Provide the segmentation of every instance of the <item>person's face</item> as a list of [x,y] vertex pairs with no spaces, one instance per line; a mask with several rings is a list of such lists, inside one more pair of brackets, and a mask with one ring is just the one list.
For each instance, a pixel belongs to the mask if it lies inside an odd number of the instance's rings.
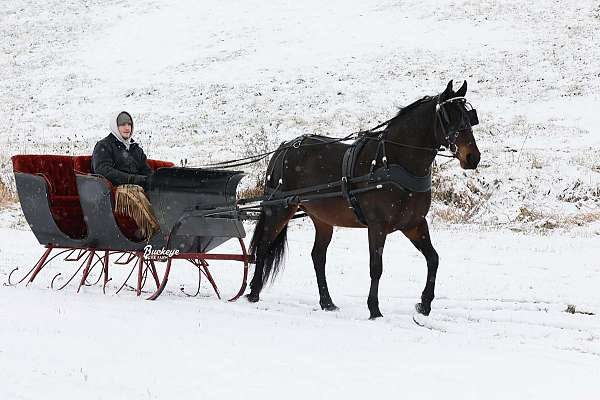
[[127,123],[125,123],[123,124],[118,126],[118,127],[119,132],[123,138],[124,139],[126,140],[130,138],[132,133],[132,129],[131,124]]

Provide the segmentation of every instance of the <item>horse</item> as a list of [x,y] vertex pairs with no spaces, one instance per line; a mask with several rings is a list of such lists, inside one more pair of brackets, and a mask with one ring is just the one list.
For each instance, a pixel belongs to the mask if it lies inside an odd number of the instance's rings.
[[[257,302],[264,285],[276,277],[281,268],[286,247],[288,223],[298,211],[310,217],[315,227],[315,237],[311,255],[314,266],[321,309],[328,311],[337,310],[328,290],[325,270],[327,249],[331,241],[334,227],[368,228],[370,287],[367,302],[371,320],[382,316],[379,306],[378,291],[382,268],[382,256],[387,236],[394,231],[401,231],[425,258],[427,266],[427,278],[420,302],[415,305],[416,311],[426,316],[430,314],[435,288],[439,257],[432,243],[426,218],[432,201],[431,184],[422,191],[411,191],[399,185],[382,184],[371,190],[360,190],[368,185],[366,181],[355,184],[358,192],[350,203],[347,195],[307,197],[305,201],[263,205],[250,245],[250,253],[255,257],[255,268],[247,300]],[[390,164],[397,165],[415,179],[431,179],[432,163],[441,148],[449,149],[453,157],[458,159],[462,169],[476,169],[481,157],[471,128],[478,123],[475,111],[466,100],[467,81],[454,93],[451,80],[441,94],[424,97],[403,108],[389,122],[383,131],[364,135],[363,146],[355,156],[354,176],[368,176],[376,168],[381,170]],[[337,182],[346,180],[342,166],[350,145],[323,136],[307,135],[282,144],[270,159],[265,182],[265,195],[268,199],[280,193],[314,187],[320,194],[328,182]]]

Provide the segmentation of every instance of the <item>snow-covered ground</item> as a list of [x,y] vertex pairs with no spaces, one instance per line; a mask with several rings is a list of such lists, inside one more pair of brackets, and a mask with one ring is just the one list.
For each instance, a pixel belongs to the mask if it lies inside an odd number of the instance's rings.
[[[137,137],[150,157],[186,161],[193,166],[269,149],[281,141],[307,132],[339,136],[375,125],[419,97],[441,91],[449,79],[469,81],[468,98],[478,110],[481,123],[474,131],[483,157],[478,171],[464,173],[455,162],[438,166],[431,222],[434,242],[441,257],[436,300],[426,330],[412,323],[412,308],[425,282],[425,262],[407,241],[396,235],[387,243],[380,299],[384,319],[367,322],[368,260],[365,231],[337,230],[328,259],[329,282],[339,313],[320,312],[309,256],[313,232],[307,223],[294,222],[286,271],[258,305],[219,302],[204,287],[200,299],[188,299],[178,289],[179,283],[193,291],[194,273],[182,265],[165,295],[154,303],[138,300],[130,293],[104,296],[95,286],[78,295],[70,288],[58,293],[47,288],[48,280],[65,265],[49,268],[31,288],[0,286],[0,399],[75,398],[171,398],[190,395],[205,398],[325,398],[379,396],[434,398],[597,398],[600,391],[600,265],[598,259],[600,236],[600,6],[597,1],[544,0],[524,1],[424,0],[241,1],[77,0],[4,0],[0,9],[0,179],[11,184],[10,156],[19,153],[89,154],[96,140],[106,135],[108,113],[121,107],[133,112]],[[16,266],[31,265],[42,251],[15,208],[0,213],[0,282]],[[231,292],[239,278],[236,265],[215,266],[215,276]],[[564,313],[569,303],[594,315]]]
[[[219,302],[204,282],[199,299],[185,297],[177,288],[185,282],[187,292],[193,292],[194,275],[191,268],[180,262],[167,292],[154,303],[139,299],[131,292],[104,296],[100,287],[92,287],[77,295],[74,285],[58,293],[46,287],[56,272],[74,268],[60,263],[44,272],[32,287],[0,288],[0,382],[0,399],[70,398],[175,398],[187,396],[202,398],[362,398],[366,396],[470,399],[553,398],[596,399],[600,391],[600,321],[597,316],[564,313],[569,303],[582,311],[599,313],[600,266],[597,256],[597,238],[583,235],[525,235],[508,231],[478,231],[466,233],[462,228],[435,231],[434,240],[441,256],[436,301],[427,323],[431,330],[413,324],[413,308],[425,281],[425,261],[400,234],[391,237],[386,247],[380,297],[384,318],[369,322],[366,301],[369,283],[366,234],[363,230],[337,230],[328,258],[328,271],[331,294],[341,311],[328,313],[320,310],[310,255],[313,232],[300,222],[291,229],[287,268],[275,285],[264,291],[260,304]],[[17,244],[1,252],[0,279],[5,280],[10,267],[34,262],[33,239],[30,232],[2,229],[1,237],[13,236]],[[223,290],[233,293],[240,277],[237,265],[216,263],[212,270]],[[115,282],[126,275],[125,268],[116,269]],[[229,244],[223,250],[235,249]]]

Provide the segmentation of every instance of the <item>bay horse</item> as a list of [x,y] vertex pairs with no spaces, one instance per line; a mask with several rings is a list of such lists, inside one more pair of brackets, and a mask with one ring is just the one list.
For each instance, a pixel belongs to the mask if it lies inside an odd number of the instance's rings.
[[[255,257],[255,269],[247,299],[251,302],[256,302],[264,285],[275,277],[280,270],[286,245],[287,226],[291,218],[300,210],[310,217],[316,230],[314,243],[311,254],[315,270],[321,309],[330,311],[337,309],[329,293],[325,271],[326,255],[332,236],[334,226],[354,228],[367,228],[370,257],[370,288],[367,300],[371,320],[382,316],[379,306],[378,293],[379,281],[382,274],[382,256],[387,234],[400,230],[424,256],[427,264],[427,278],[420,302],[415,305],[417,312],[429,316],[434,293],[439,257],[431,242],[426,216],[432,203],[431,185],[426,191],[414,192],[395,185],[380,185],[377,190],[366,190],[355,196],[355,207],[349,206],[348,198],[342,196],[319,198],[282,205],[263,205],[251,242],[250,251]],[[414,177],[430,177],[433,162],[441,146],[449,149],[464,169],[475,169],[480,161],[480,153],[473,135],[472,126],[478,123],[475,112],[466,101],[467,82],[454,93],[451,80],[444,91],[437,95],[424,97],[403,108],[388,122],[384,130],[368,137],[355,159],[354,176],[368,175],[373,167],[389,163],[400,166]],[[265,187],[265,196],[310,187],[323,187],[326,183],[344,180],[342,169],[345,155],[350,145],[326,137],[310,135],[295,139],[292,146],[284,143],[274,154],[269,163]],[[367,185],[359,182],[358,187]],[[383,142],[383,156],[380,149]]]

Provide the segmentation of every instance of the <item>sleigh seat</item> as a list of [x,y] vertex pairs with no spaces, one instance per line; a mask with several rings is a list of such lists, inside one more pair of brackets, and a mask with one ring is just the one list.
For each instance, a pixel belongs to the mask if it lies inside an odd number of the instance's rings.
[[[110,193],[110,205],[112,210],[114,210],[114,203],[116,187],[111,184],[111,182],[97,175],[93,174],[92,169],[91,156],[76,156],[74,159],[74,166],[75,174],[78,175],[87,176],[87,178],[80,178],[81,181],[88,180],[86,181],[94,180],[107,188]],[[113,213],[114,219],[121,234],[130,241],[137,242],[141,241],[140,231],[134,220],[127,216]],[[159,160],[148,159],[147,163],[151,169],[155,171],[159,168],[167,167],[171,167],[175,166],[172,162]]]
[[51,244],[68,246],[81,245],[85,240],[87,229],[79,199],[73,165],[73,157],[64,155],[16,155],[11,157],[19,199],[26,219],[39,242],[45,245]]

